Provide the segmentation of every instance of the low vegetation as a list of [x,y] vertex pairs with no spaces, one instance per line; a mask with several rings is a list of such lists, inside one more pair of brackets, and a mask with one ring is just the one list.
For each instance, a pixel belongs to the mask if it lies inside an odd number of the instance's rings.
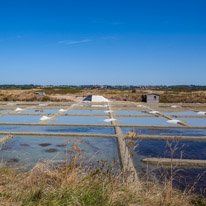
[[[206,90],[202,90],[185,88],[163,89],[152,90],[144,89],[85,89],[73,88],[49,87],[47,88],[40,88],[42,89],[35,88],[25,89],[27,88],[22,89],[18,88],[19,89],[8,88],[0,89],[0,101],[67,101],[72,100],[70,101],[75,101],[76,97],[84,97],[91,94],[96,95],[102,95],[107,98],[111,100],[122,101],[126,101],[141,102],[143,94],[148,93],[156,93],[160,95],[160,102],[163,103],[206,103]],[[46,98],[41,95],[35,94],[35,92],[45,92]]]
[[[78,139],[72,146],[71,151],[65,153],[65,163],[54,163],[51,161],[43,161],[38,163],[29,171],[21,171],[17,169],[0,166],[0,205],[3,206],[11,205],[20,206],[75,206],[125,206],[134,206],[138,205],[147,206],[206,206],[206,200],[202,197],[198,196],[193,193],[193,188],[187,188],[183,191],[174,188],[173,183],[175,175],[174,169],[171,165],[169,172],[164,173],[157,179],[152,176],[152,171],[147,170],[144,176],[135,181],[131,180],[131,176],[127,171],[121,172],[114,169],[118,167],[115,161],[112,168],[105,160],[102,160],[97,162],[96,166],[91,167],[86,165],[82,166],[79,161],[81,154],[81,150],[78,144],[85,143]],[[178,143],[170,144],[169,143],[171,155],[176,151]],[[43,144],[40,146],[48,146],[48,144]],[[132,153],[134,148],[130,148]],[[66,142],[69,143],[71,139]],[[71,158],[68,157],[70,153]]]
[[37,91],[38,92],[44,92],[48,95],[61,94],[73,94],[80,93],[81,91],[80,89],[74,88],[45,88]]
[[55,167],[48,163],[38,163],[30,172],[21,172],[17,170],[9,168],[0,168],[0,205],[20,205],[24,206],[35,205],[47,206],[88,205],[100,206],[111,205],[128,205],[132,206],[137,205],[153,206],[162,205],[174,206],[181,205],[187,206],[192,205],[204,205],[206,204],[205,200],[189,193],[176,190],[171,187],[171,182],[169,181],[161,185],[157,182],[146,180],[141,180],[137,182],[129,182],[127,179],[127,175],[123,174],[113,175],[111,168],[107,167],[104,160],[101,165],[95,169],[86,171],[73,165],[68,165],[59,167],[55,166]]

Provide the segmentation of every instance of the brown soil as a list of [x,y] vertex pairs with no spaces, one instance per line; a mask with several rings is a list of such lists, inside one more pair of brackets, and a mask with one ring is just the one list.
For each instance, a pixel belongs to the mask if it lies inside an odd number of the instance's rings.
[[41,143],[43,144],[38,144],[43,147],[46,147],[52,144],[49,143]]
[[59,151],[56,149],[47,149],[49,150],[45,150],[45,152],[52,153]]
[[12,159],[7,160],[7,162],[11,163],[15,163],[19,162],[19,159],[14,158]]

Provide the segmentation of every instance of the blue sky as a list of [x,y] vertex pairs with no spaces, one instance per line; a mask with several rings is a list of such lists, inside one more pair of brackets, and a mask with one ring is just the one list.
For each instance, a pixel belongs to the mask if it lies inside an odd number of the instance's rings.
[[114,85],[118,84],[129,85],[160,85],[193,84],[206,85],[206,0],[95,0],[0,0],[0,84],[53,84],[57,85],[66,84],[109,84]]

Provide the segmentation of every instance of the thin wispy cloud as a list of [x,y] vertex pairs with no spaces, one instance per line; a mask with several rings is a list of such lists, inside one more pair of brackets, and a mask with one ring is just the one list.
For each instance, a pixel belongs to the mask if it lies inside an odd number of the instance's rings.
[[90,42],[93,40],[85,39],[83,40],[76,41],[66,40],[60,41],[57,43],[62,44],[70,45],[74,44],[78,44]]

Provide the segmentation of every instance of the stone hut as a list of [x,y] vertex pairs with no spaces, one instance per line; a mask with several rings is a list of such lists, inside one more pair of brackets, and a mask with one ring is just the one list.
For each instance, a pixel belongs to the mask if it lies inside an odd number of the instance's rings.
[[142,95],[142,102],[151,103],[159,103],[159,99],[160,95],[158,94],[153,93],[149,93],[149,94]]

